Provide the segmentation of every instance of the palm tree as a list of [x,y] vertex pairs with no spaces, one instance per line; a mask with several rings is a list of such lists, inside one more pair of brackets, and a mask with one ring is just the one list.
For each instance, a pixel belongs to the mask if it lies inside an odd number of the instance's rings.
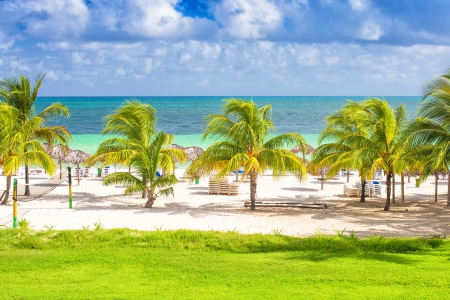
[[56,165],[50,156],[46,152],[41,143],[36,140],[29,140],[28,137],[34,132],[42,126],[43,119],[39,117],[33,117],[30,121],[25,123],[21,122],[21,114],[19,110],[11,106],[4,103],[0,103],[0,124],[3,124],[0,128],[0,160],[4,167],[4,172],[6,176],[6,197],[1,204],[6,204],[8,200],[11,183],[11,176],[16,173],[22,163],[29,164],[34,164],[42,166],[49,174],[53,174],[56,168]]
[[328,126],[321,136],[321,141],[332,138],[335,142],[322,145],[318,147],[314,161],[320,165],[330,164],[330,173],[335,174],[343,167],[353,167],[359,170],[362,183],[367,177],[371,178],[377,169],[383,169],[387,175],[386,181],[387,195],[384,211],[388,211],[390,207],[391,183],[396,165],[402,154],[405,137],[403,133],[407,125],[407,114],[403,105],[393,110],[385,100],[374,98],[360,102],[348,101],[344,108],[337,112],[327,119]]
[[135,166],[138,177],[126,172],[119,172],[108,175],[104,180],[105,185],[121,183],[127,186],[125,194],[141,193],[147,196],[145,207],[152,207],[157,197],[162,196],[173,195],[173,186],[178,180],[174,174],[168,174],[157,176],[157,171],[161,168],[172,173],[175,167],[174,158],[185,162],[185,155],[182,150],[173,148],[164,148],[171,145],[174,137],[161,131],[156,132],[156,110],[150,105],[141,103],[135,100],[128,101],[113,114],[106,116],[107,123],[102,134],[113,134],[119,137],[110,138],[101,143],[95,154],[88,160],[91,165],[101,161],[106,165],[112,163],[120,163]]
[[[365,190],[365,182],[369,175],[373,161],[360,155],[356,155],[354,152],[358,147],[356,141],[359,143],[369,138],[369,130],[363,125],[369,122],[367,114],[364,113],[364,103],[349,101],[342,109],[335,112],[326,118],[326,128],[319,137],[319,142],[320,146],[316,149],[315,155],[313,157],[313,163],[320,167],[329,167],[328,176],[333,176],[343,169],[349,170],[351,168],[358,170],[363,184],[362,189]],[[365,193],[361,193],[360,201],[365,203]],[[323,144],[324,141],[330,142]]]
[[300,180],[304,179],[308,173],[299,156],[282,147],[297,145],[307,145],[301,135],[293,133],[282,134],[267,140],[268,135],[274,128],[271,118],[271,106],[267,105],[260,108],[252,101],[233,99],[227,99],[223,108],[223,114],[214,114],[206,117],[207,126],[202,138],[214,137],[223,139],[214,143],[188,167],[187,173],[202,176],[208,175],[213,171],[218,171],[217,177],[222,178],[231,172],[243,167],[243,173],[241,178],[250,177],[250,191],[251,209],[255,211],[255,206],[257,187],[257,178],[271,167],[274,178],[283,175],[289,172],[293,174]]
[[422,102],[418,110],[418,118],[412,123],[411,128],[412,132],[409,145],[417,158],[426,163],[420,178],[422,181],[428,176],[437,171],[444,169],[448,172],[448,181],[447,206],[450,206],[450,68],[444,73],[432,79],[424,86]]
[[[71,139],[71,135],[65,126],[51,126],[44,127],[44,124],[58,116],[69,117],[69,109],[60,103],[54,103],[36,115],[35,110],[35,102],[38,96],[39,89],[41,86],[45,77],[45,74],[39,74],[36,79],[34,87],[32,87],[29,79],[22,75],[17,78],[16,77],[0,80],[0,101],[3,97],[4,102],[14,107],[19,111],[20,115],[18,120],[23,123],[30,122],[33,118],[38,117],[43,120],[40,127],[35,128],[33,132],[28,132],[29,135],[24,139],[27,141],[35,139],[47,142],[52,146],[57,141],[65,145]],[[28,162],[25,165],[25,177],[26,181],[25,194],[30,196],[28,166]]]

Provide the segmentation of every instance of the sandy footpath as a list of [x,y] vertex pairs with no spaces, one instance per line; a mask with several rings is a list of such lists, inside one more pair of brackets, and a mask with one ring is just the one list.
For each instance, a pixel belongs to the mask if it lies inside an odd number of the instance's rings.
[[[296,201],[304,203],[326,203],[329,209],[289,208],[257,208],[256,212],[244,207],[244,202],[249,200],[249,183],[245,180],[241,185],[241,194],[237,196],[219,195],[208,195],[208,178],[202,178],[198,185],[181,180],[174,188],[175,197],[158,198],[152,209],[142,208],[146,200],[137,195],[131,196],[123,196],[124,186],[103,186],[100,178],[83,178],[79,186],[74,183],[73,190],[73,209],[68,209],[68,184],[64,182],[49,193],[39,199],[25,202],[19,202],[19,218],[25,218],[30,221],[33,228],[39,230],[51,225],[56,229],[79,229],[86,227],[94,228],[94,223],[101,223],[104,228],[128,228],[146,230],[166,230],[185,229],[230,231],[234,230],[243,233],[271,233],[275,230],[287,235],[298,236],[310,236],[319,231],[329,234],[335,234],[333,230],[357,231],[359,237],[375,235],[392,236],[429,236],[450,234],[450,210],[446,206],[447,180],[439,180],[439,191],[438,202],[434,203],[434,178],[430,178],[418,188],[414,186],[414,179],[405,184],[405,206],[401,205],[399,183],[396,187],[396,203],[391,205],[391,212],[383,212],[385,200],[385,189],[383,181],[383,198],[368,198],[365,203],[360,203],[357,197],[344,197],[343,188],[346,178],[325,181],[324,190],[320,190],[320,181],[314,176],[310,176],[306,182],[300,183],[292,176],[286,176],[274,181],[270,175],[259,178],[257,196],[259,201]],[[11,227],[12,213],[12,205],[0,206],[0,223]],[[34,176],[31,185],[41,182],[46,176]],[[5,188],[5,177],[0,175],[0,192]],[[350,182],[358,180],[357,176],[351,176]],[[177,170],[177,174],[181,178],[182,170]],[[229,181],[233,180],[235,176],[230,176]]]

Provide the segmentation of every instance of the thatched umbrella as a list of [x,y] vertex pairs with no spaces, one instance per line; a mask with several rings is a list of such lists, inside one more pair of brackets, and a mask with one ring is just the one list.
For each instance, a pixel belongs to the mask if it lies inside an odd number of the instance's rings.
[[184,147],[177,144],[172,144],[167,148],[178,149],[182,150],[186,149]]
[[47,143],[43,143],[42,146],[44,149],[46,153],[50,155],[51,153],[50,148],[51,148],[49,144]]
[[204,153],[204,151],[202,148],[194,146],[190,146],[183,149],[186,155],[187,160],[192,161],[196,160],[200,155]]
[[[52,151],[49,154],[52,158],[57,159],[60,167],[60,180],[62,177],[62,162],[64,158],[68,153],[72,151],[69,147],[61,144],[57,144],[59,145],[54,146]],[[45,147],[43,143],[44,149]]]
[[305,160],[305,154],[307,155],[311,154],[315,152],[315,150],[311,145],[307,144],[306,147],[305,151],[304,152],[300,146],[300,145],[295,146],[295,147],[290,150],[291,152],[296,153],[302,152],[303,156],[303,160]]
[[69,163],[76,164],[77,166],[77,174],[78,186],[80,182],[80,171],[79,164],[87,160],[90,156],[90,154],[80,150],[73,150],[66,155],[63,160],[65,163]]

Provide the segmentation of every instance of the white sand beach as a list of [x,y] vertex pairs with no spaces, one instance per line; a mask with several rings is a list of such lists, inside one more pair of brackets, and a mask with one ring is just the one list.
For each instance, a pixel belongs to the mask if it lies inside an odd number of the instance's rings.
[[[356,231],[358,237],[375,235],[392,236],[423,236],[446,235],[450,233],[450,211],[446,206],[447,180],[439,179],[439,191],[438,202],[434,203],[434,178],[431,177],[419,187],[415,187],[415,180],[405,184],[405,206],[401,205],[399,178],[396,187],[396,203],[391,205],[391,211],[384,213],[385,193],[384,180],[382,198],[367,198],[365,203],[359,202],[359,198],[344,196],[343,189],[346,178],[325,181],[324,190],[320,190],[320,181],[314,176],[309,176],[306,182],[300,183],[292,176],[286,176],[274,181],[270,175],[260,176],[258,183],[257,201],[295,201],[305,203],[327,203],[328,209],[261,207],[254,211],[244,207],[244,202],[249,200],[249,181],[241,183],[241,194],[236,196],[208,194],[208,179],[203,177],[198,185],[182,179],[174,188],[175,197],[158,198],[153,208],[144,208],[145,200],[138,195],[123,196],[124,186],[103,186],[101,178],[84,176],[79,187],[74,179],[73,192],[73,209],[68,208],[68,183],[64,182],[39,199],[27,201],[19,201],[18,217],[29,220],[33,229],[42,230],[53,225],[55,230],[70,229],[93,228],[95,223],[100,223],[105,228],[127,228],[143,230],[173,230],[180,229],[234,231],[242,233],[261,233],[268,234],[281,230],[282,234],[294,236],[310,236],[320,231],[326,234],[335,234],[335,230]],[[10,227],[12,223],[12,205],[0,205],[0,223]],[[47,175],[31,176],[31,189],[33,193],[33,185],[47,179]],[[5,188],[5,177],[0,175],[0,192]],[[349,182],[357,181],[358,177],[352,175]],[[181,178],[183,170],[178,169],[176,174]],[[19,183],[23,183],[25,179],[19,177]],[[235,176],[229,176],[229,181],[233,180]]]

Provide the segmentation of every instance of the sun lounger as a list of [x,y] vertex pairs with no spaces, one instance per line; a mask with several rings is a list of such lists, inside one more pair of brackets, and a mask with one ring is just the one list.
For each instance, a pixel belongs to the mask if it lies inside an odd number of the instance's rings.
[[348,197],[355,196],[359,197],[361,194],[361,187],[359,182],[356,182],[352,184],[344,184],[344,195],[346,195]]

